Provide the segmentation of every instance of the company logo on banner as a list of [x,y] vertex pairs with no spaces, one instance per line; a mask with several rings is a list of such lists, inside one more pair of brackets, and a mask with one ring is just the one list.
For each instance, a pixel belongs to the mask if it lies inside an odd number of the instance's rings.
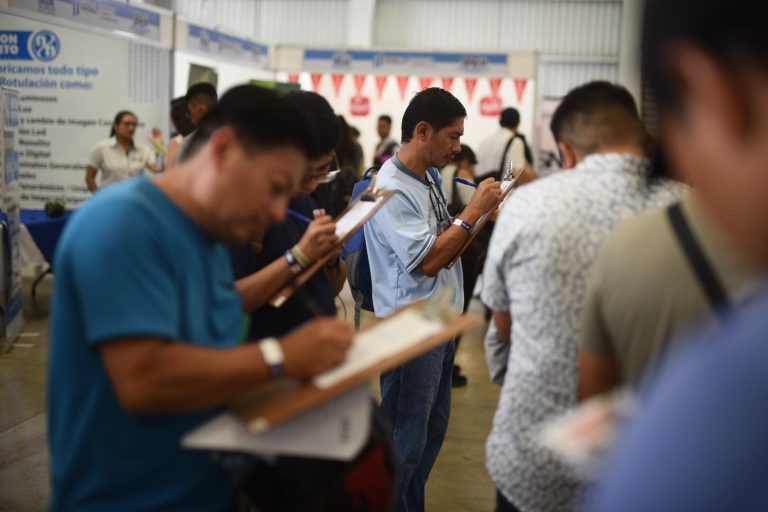
[[130,4],[119,0],[10,0],[10,7],[30,12],[38,13],[98,28],[126,32],[157,41],[160,41],[160,14]]
[[225,56],[245,60],[260,67],[265,67],[267,63],[268,47],[251,41],[230,36],[217,31],[190,24],[188,28],[187,48],[201,52],[218,56]]
[[404,75],[459,76],[503,76],[507,74],[507,54],[428,53],[424,52],[396,52],[352,51],[328,49],[306,49],[304,53],[303,69],[315,72],[337,72],[368,73],[382,75]]
[[492,78],[488,80],[491,91],[491,96],[483,97],[480,102],[480,113],[485,116],[496,117],[500,115],[503,108],[503,102],[499,95],[502,79],[500,78]]
[[355,95],[350,100],[350,113],[354,116],[367,116],[370,112],[370,99],[366,96],[362,96],[362,89],[365,83],[366,75],[354,75]]
[[59,55],[61,48],[61,42],[58,36],[53,32],[49,30],[41,30],[36,32],[28,31],[0,31],[0,60],[37,60],[43,62],[48,62],[52,61]]

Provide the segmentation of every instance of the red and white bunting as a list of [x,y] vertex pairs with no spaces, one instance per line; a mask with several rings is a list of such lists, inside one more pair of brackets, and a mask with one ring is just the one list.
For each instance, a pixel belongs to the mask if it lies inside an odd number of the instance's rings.
[[377,95],[378,99],[382,99],[381,98],[383,91],[388,79],[388,76],[384,75],[375,76]]
[[288,74],[288,82],[291,83],[299,83],[299,74]]
[[468,97],[469,102],[471,102],[473,98],[474,93],[477,83],[477,78],[464,77],[464,79]]
[[502,83],[502,79],[500,78],[490,78],[489,83],[493,97],[497,97],[499,96],[500,88]]
[[318,91],[320,83],[322,79],[323,74],[321,73],[312,73],[310,74],[312,83],[313,91],[316,92]]
[[430,87],[434,79],[431,77],[420,77],[419,80],[420,90],[422,90],[426,89]]
[[454,77],[442,77],[441,80],[442,84],[442,88],[450,92],[453,86],[454,81]]
[[332,79],[334,91],[335,96],[338,97],[340,92],[340,89],[344,79],[345,75],[343,74],[332,74]]
[[410,77],[408,76],[398,76],[397,79],[398,87],[400,92],[401,100],[403,100],[405,96],[405,91],[408,85],[408,84]]
[[366,75],[354,75],[354,83],[356,94],[356,95],[360,95],[361,92],[366,80]]
[[527,79],[514,79],[514,84],[518,103],[522,103],[522,98],[527,85]]

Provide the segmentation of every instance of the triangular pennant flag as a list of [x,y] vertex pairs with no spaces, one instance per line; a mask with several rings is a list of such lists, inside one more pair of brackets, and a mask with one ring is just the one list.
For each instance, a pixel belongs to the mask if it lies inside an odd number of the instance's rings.
[[421,77],[420,79],[419,77],[420,90],[422,90],[426,89],[430,87],[433,81],[433,77]]
[[442,88],[447,91],[451,91],[453,85],[454,79],[453,77],[442,77],[441,82],[442,80]]
[[516,92],[518,103],[521,103],[524,92],[526,88],[527,83],[527,79],[514,79],[514,84]]
[[289,74],[288,77],[288,82],[291,83],[298,83],[299,81],[299,74]]
[[399,89],[401,97],[401,100],[404,99],[405,91],[407,87],[409,80],[410,76],[398,76],[397,79]]
[[354,82],[356,94],[357,95],[359,96],[364,85],[366,79],[366,75],[354,75]]
[[314,92],[317,92],[319,87],[320,82],[322,78],[322,73],[311,73],[311,79]]
[[494,97],[498,97],[502,81],[502,79],[500,78],[490,78],[489,80],[489,84],[492,92],[492,96]]
[[335,96],[338,97],[343,80],[345,76],[344,74],[332,74],[332,78]]
[[465,84],[467,91],[468,99],[470,103],[472,100],[477,83],[477,79],[473,78],[465,77]]
[[378,99],[381,99],[382,93],[388,79],[388,76],[384,75],[379,75],[381,76],[376,76],[376,87],[377,91]]

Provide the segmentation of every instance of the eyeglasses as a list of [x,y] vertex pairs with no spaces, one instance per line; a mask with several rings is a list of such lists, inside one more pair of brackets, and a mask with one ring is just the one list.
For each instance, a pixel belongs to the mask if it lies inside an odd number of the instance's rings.
[[439,191],[435,190],[436,185],[432,181],[428,176],[427,181],[429,189],[429,198],[431,206],[438,222],[438,227],[442,227],[446,220],[442,207],[443,203],[441,196]]
[[335,179],[340,172],[340,167],[336,153],[332,152],[332,159],[324,164],[314,167],[310,163],[308,166],[307,171],[304,177],[304,183],[315,181],[319,184],[324,184],[329,183]]
[[122,124],[128,126],[137,126],[138,123],[136,122],[124,121],[119,124]]

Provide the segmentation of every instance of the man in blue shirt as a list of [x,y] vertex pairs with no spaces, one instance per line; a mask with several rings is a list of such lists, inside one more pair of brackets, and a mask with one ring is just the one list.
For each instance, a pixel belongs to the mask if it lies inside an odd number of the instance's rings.
[[279,339],[239,347],[243,314],[269,299],[251,276],[235,283],[224,243],[243,242],[284,218],[287,202],[302,181],[310,138],[300,112],[273,93],[253,86],[241,86],[230,90],[200,124],[183,163],[153,182],[138,177],[97,195],[74,214],[64,232],[56,254],[56,283],[53,297],[48,389],[52,487],[51,510],[178,510],[193,511],[232,510],[234,490],[227,476],[211,464],[208,453],[181,449],[181,436],[219,412],[223,404],[281,374],[306,379],[342,361],[351,342],[352,332],[341,320],[319,319]]
[[[366,225],[365,237],[373,284],[374,309],[377,317],[385,317],[417,300],[430,298],[448,289],[452,294],[451,307],[460,314],[463,306],[462,272],[460,262],[451,268],[445,268],[457,255],[477,220],[495,205],[501,194],[500,184],[491,178],[483,181],[464,210],[455,220],[451,219],[443,193],[438,169],[448,164],[461,149],[460,140],[464,130],[465,109],[455,97],[443,89],[429,88],[417,94],[408,105],[402,119],[402,145],[400,151],[383,165],[377,176],[379,188],[397,192]],[[454,348],[451,342],[381,376],[382,408],[393,421],[399,475],[396,509],[404,511],[424,510],[424,488],[443,441],[448,425]]]
[[[768,432],[768,344],[768,290],[764,287],[749,300],[724,311],[719,325],[692,337],[684,348],[667,362],[646,391],[639,415],[629,426],[592,500],[592,511],[686,511],[767,510]],[[764,2],[745,0],[726,2],[711,0],[648,0],[644,19],[643,52],[644,77],[659,105],[663,138],[659,139],[675,171],[692,182],[711,215],[742,255],[764,272],[768,267],[768,171],[768,40],[765,36]]]

